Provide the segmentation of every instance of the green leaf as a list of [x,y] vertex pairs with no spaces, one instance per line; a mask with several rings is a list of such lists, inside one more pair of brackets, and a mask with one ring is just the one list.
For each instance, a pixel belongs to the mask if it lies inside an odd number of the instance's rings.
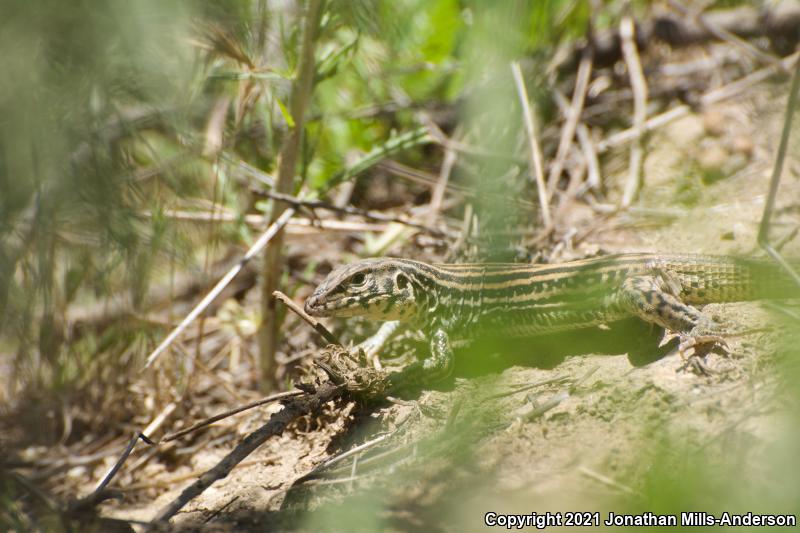
[[275,99],[283,117],[290,129],[295,127],[295,122],[293,118],[282,102],[277,97]]

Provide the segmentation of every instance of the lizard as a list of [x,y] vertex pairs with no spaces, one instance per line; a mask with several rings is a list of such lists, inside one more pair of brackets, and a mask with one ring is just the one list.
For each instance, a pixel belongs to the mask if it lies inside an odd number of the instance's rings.
[[409,259],[391,258],[366,259],[334,268],[305,302],[305,313],[318,317],[343,317],[360,316],[387,322],[377,335],[383,341],[402,322],[422,331],[430,342],[430,354],[422,360],[409,364],[402,372],[402,379],[429,385],[447,377],[452,372],[454,341],[467,341],[481,336],[528,337],[597,326],[634,316],[679,336],[681,355],[691,348],[724,346],[724,327],[696,307],[703,304],[799,297],[800,289],[782,269],[766,260],[713,255],[633,253],[597,257],[556,264],[430,264]]

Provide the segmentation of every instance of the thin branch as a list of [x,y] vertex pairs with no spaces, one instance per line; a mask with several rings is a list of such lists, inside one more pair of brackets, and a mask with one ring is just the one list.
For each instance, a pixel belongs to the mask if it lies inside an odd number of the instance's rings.
[[[771,65],[747,75],[731,83],[708,92],[699,99],[700,107],[706,107],[736,96],[771,77],[776,73],[786,69],[794,67],[800,54],[796,53],[780,61],[780,66]],[[652,117],[645,122],[644,127],[646,132],[650,132],[690,113],[692,109],[687,105],[681,105]],[[610,136],[597,144],[597,153],[603,153],[612,148],[623,145],[637,138],[639,131],[635,126]]]
[[592,72],[592,60],[591,48],[587,48],[579,65],[571,104],[566,110],[562,110],[565,117],[565,122],[562,128],[558,148],[548,178],[548,198],[551,198],[556,188],[558,180],[563,170],[565,161],[574,137],[579,122]]
[[[299,59],[297,75],[292,84],[290,99],[290,107],[292,124],[288,124],[288,130],[281,147],[278,160],[277,192],[288,194],[294,190],[297,161],[304,130],[306,110],[309,105],[313,88],[315,69],[315,50],[323,12],[323,0],[308,0],[303,15],[304,27]],[[266,251],[262,266],[261,306],[262,317],[258,332],[260,379],[262,390],[273,387],[275,359],[279,336],[279,325],[272,293],[279,288],[283,266],[283,232],[278,230],[273,245]],[[286,207],[284,203],[277,201],[274,207],[273,217],[278,218]]]
[[[165,210],[158,215],[179,221],[216,223],[220,222],[233,223],[242,220],[249,226],[261,229],[269,219],[263,215],[251,214],[240,216],[230,212],[217,212],[174,210]],[[372,224],[355,221],[329,220],[321,219],[291,218],[287,224],[286,232],[292,234],[292,229],[305,228],[299,232],[306,233],[310,230],[321,230],[351,232],[384,232],[388,227],[384,224]],[[149,210],[144,210],[137,213],[143,218],[151,218],[155,215]],[[365,218],[371,218],[372,213],[359,214]],[[390,220],[386,221],[403,223],[399,220]]]
[[718,24],[701,12],[689,9],[677,0],[669,0],[670,6],[680,12],[682,16],[689,18],[696,22],[713,36],[719,39],[730,43],[758,61],[768,64],[780,64],[779,58],[763,52],[748,42]]
[[[596,148],[589,129],[583,122],[579,122],[576,127],[576,131],[580,146],[587,164],[587,173],[588,175],[586,183],[578,190],[577,195],[580,196],[588,189],[599,190],[602,182],[600,166]],[[566,97],[554,87],[553,92],[554,98],[561,112],[566,114],[569,108]]]
[[303,308],[296,304],[290,297],[279,291],[273,291],[273,297],[284,303],[288,308],[294,312],[310,325],[328,342],[332,344],[341,344],[336,336],[329,331],[317,320],[306,313]]
[[428,218],[428,224],[434,224],[441,209],[450,176],[457,160],[457,152],[449,148],[445,148],[445,153],[438,179],[432,190]]
[[69,508],[73,511],[78,511],[90,509],[105,500],[115,496],[106,490],[107,486],[116,475],[127,459],[140,439],[151,445],[155,444],[144,434],[138,431],[130,440],[120,457],[98,484],[94,491],[85,497],[77,500],[70,503]]
[[446,233],[438,229],[411,221],[403,217],[388,215],[379,212],[360,209],[349,206],[336,206],[330,203],[318,200],[302,199],[286,194],[269,191],[261,192],[267,197],[287,203],[296,207],[305,207],[313,209],[322,209],[339,213],[360,216],[368,219],[385,222],[398,223],[424,231],[438,237],[446,237]]
[[[392,160],[386,160],[381,163],[380,167],[390,173],[413,182],[428,186],[436,183],[437,178],[431,174],[401,164]],[[449,192],[461,195],[465,197],[472,198],[479,196],[474,189],[448,182],[447,189]],[[485,191],[481,194],[491,194],[502,197],[511,201],[522,208],[530,210],[535,210],[537,204],[516,198],[509,198],[506,193],[494,193]],[[526,164],[526,161],[522,161],[521,164]],[[447,148],[449,145],[442,144]]]
[[530,157],[529,170],[537,186],[540,205],[542,213],[542,217],[545,227],[552,227],[552,221],[549,208],[548,196],[545,182],[541,150],[539,146],[534,118],[532,110],[530,106],[529,98],[520,67],[518,62],[512,62],[511,67],[521,105],[522,105],[524,122],[528,136],[530,147]]
[[424,123],[428,129],[428,133],[431,140],[445,148],[469,155],[507,161],[518,164],[525,164],[526,161],[512,154],[499,153],[466,143],[449,138],[432,120],[428,120]]
[[626,14],[620,22],[620,34],[622,41],[622,51],[627,67],[634,99],[634,114],[633,127],[636,132],[635,141],[631,147],[628,179],[623,194],[621,206],[626,207],[630,206],[637,196],[642,184],[642,174],[644,159],[645,128],[647,104],[647,86],[635,42],[635,30],[632,17]]
[[177,439],[197,430],[221,420],[253,408],[287,398],[292,397],[299,396],[306,393],[299,391],[288,391],[274,394],[264,398],[210,417],[187,428],[170,434],[161,439],[158,444],[169,442]]
[[144,369],[150,367],[155,361],[170,345],[219,295],[253,257],[261,252],[270,241],[295,213],[295,208],[289,208],[268,228],[250,248],[237,265],[231,268],[214,287],[192,310],[181,322],[148,357]]
[[792,120],[797,108],[798,91],[800,93],[800,62],[798,62],[791,84],[789,95],[787,101],[787,107],[782,132],[763,213],[759,228],[757,240],[759,244],[792,278],[800,286],[800,276],[796,270],[769,241],[769,230],[772,214],[788,148],[788,143],[792,128]]
[[324,384],[315,390],[313,394],[305,395],[289,400],[281,411],[273,414],[268,422],[245,438],[229,454],[192,484],[183,490],[179,496],[160,510],[151,522],[153,526],[167,521],[183,508],[188,503],[203,492],[215,482],[228,476],[233,469],[237,465],[271,437],[282,434],[288,425],[297,418],[304,415],[317,413],[322,406],[341,395],[343,388],[329,384]]
[[631,488],[584,466],[580,466],[578,470],[582,474],[587,477],[605,485],[614,488],[631,495],[638,496],[642,495]]

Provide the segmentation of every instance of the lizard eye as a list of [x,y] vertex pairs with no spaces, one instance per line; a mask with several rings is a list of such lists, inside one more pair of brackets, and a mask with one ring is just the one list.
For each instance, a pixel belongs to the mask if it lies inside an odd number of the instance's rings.
[[361,285],[365,283],[366,279],[366,277],[364,273],[360,272],[355,274],[350,278],[350,284],[353,285]]

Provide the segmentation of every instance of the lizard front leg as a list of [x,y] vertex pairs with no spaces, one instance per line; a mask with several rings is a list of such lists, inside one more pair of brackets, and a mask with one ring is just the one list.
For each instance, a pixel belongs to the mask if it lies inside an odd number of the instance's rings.
[[659,275],[630,277],[624,281],[619,295],[622,305],[630,312],[647,322],[655,324],[677,334],[680,339],[679,351],[683,355],[694,347],[695,355],[704,355],[717,344],[725,349],[726,343],[719,335],[722,331],[722,327],[712,319],[697,309],[680,301],[680,286],[666,274]]
[[422,361],[417,361],[409,365],[402,370],[389,375],[390,389],[397,389],[427,385],[443,380],[451,374],[454,366],[454,358],[448,335],[443,329],[437,329],[431,336],[430,348],[432,353]]
[[363,350],[369,364],[379,371],[382,367],[378,355],[388,340],[392,337],[402,323],[398,320],[385,322],[374,335],[366,339],[356,346],[357,349]]

